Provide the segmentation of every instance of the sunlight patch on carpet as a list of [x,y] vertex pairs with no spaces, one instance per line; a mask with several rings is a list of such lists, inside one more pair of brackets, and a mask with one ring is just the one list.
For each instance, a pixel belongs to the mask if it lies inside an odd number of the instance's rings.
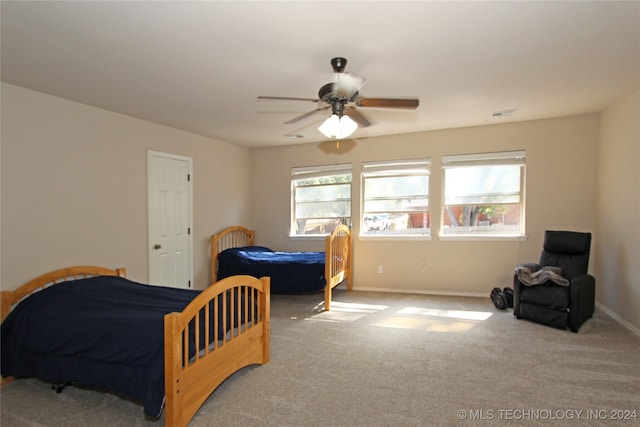
[[450,319],[435,319],[419,318],[399,316],[391,316],[381,321],[373,324],[375,326],[390,328],[408,329],[421,330],[435,332],[445,332],[449,333],[453,332],[458,333],[467,332],[475,326],[475,322],[463,321],[457,321]]
[[400,310],[393,315],[373,324],[376,326],[394,328],[426,330],[436,332],[466,332],[473,328],[476,323],[487,319],[493,315],[489,312],[484,312],[460,310],[452,310],[436,309],[413,307],[407,307]]
[[314,315],[307,320],[339,321],[355,321],[361,319],[367,315],[383,311],[389,307],[385,305],[378,305],[357,303],[335,302],[332,302],[330,311],[324,311]]
[[461,310],[453,310],[435,309],[412,307],[406,307],[398,312],[397,314],[402,315],[436,317],[441,317],[465,320],[475,320],[480,321],[485,320],[492,316],[493,313],[489,312],[485,312]]

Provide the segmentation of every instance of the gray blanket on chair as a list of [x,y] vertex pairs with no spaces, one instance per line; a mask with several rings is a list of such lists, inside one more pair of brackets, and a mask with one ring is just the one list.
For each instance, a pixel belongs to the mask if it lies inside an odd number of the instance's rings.
[[561,286],[569,286],[570,281],[562,276],[562,270],[560,267],[546,266],[542,267],[537,264],[521,264],[516,267],[515,271],[519,281],[526,286],[532,286],[546,283],[547,281],[551,281]]

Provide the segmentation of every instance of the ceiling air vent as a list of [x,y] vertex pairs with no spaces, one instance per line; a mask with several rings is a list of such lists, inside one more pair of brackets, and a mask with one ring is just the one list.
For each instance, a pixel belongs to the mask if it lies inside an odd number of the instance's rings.
[[516,110],[517,112],[517,108],[511,108],[509,109],[499,110],[492,113],[492,117],[504,117],[509,116],[515,112]]

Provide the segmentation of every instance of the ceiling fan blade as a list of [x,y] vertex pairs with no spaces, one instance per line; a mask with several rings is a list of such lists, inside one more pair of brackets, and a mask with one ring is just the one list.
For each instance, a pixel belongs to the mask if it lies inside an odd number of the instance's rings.
[[366,118],[357,110],[353,108],[350,108],[345,111],[345,114],[355,121],[356,122],[357,122],[360,127],[367,127],[371,125],[371,122]]
[[287,121],[286,120],[285,124],[289,124],[294,123],[312,115],[318,112],[325,110],[329,108],[329,106],[324,106],[326,107],[321,107],[303,114]]
[[417,99],[384,98],[358,98],[356,101],[356,105],[362,107],[392,108],[415,109],[419,106],[419,100]]
[[318,99],[307,98],[289,97],[269,96],[258,96],[257,99],[276,100],[283,100],[302,101],[306,101],[317,102],[320,100]]
[[363,77],[354,73],[336,73],[336,80],[333,89],[334,94],[339,96],[343,96],[348,99],[349,99],[358,93],[366,81],[367,80]]

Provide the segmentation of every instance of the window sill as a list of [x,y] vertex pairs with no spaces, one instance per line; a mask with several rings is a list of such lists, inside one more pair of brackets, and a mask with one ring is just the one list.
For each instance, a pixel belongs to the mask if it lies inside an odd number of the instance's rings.
[[290,240],[294,241],[298,240],[311,241],[320,241],[320,240],[324,241],[329,235],[330,234],[327,234],[323,235],[291,235],[289,236]]
[[446,241],[527,241],[527,235],[508,236],[506,235],[454,235],[456,236],[448,235],[438,235],[439,240]]
[[391,240],[396,241],[418,241],[422,240],[427,241],[433,240],[431,235],[385,235],[362,235],[362,234],[358,236],[360,240],[370,240],[387,241]]

